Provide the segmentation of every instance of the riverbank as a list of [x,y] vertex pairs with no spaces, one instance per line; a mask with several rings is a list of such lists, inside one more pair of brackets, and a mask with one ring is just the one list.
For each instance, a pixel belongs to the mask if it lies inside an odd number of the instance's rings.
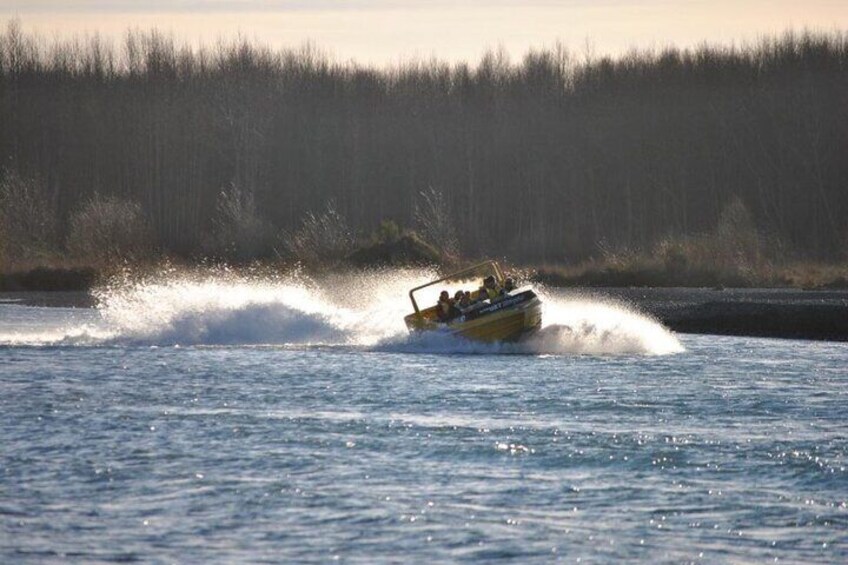
[[29,269],[0,272],[0,292],[82,292],[90,290],[94,285],[100,275],[95,269],[90,267],[72,268],[37,267]]
[[726,289],[720,290],[680,288],[609,288],[605,289],[574,289],[578,293],[595,298],[622,301],[654,317],[674,331],[684,333],[766,337],[795,339],[848,341],[848,290],[808,291],[789,289]]

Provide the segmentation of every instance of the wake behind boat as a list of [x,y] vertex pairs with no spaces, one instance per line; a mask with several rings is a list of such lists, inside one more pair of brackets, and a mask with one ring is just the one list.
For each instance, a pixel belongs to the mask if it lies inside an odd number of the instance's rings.
[[[447,331],[472,340],[487,342],[518,340],[541,328],[541,302],[532,288],[514,290],[496,261],[487,261],[414,288],[409,293],[414,312],[405,317],[405,322],[410,332],[429,331]],[[434,301],[436,305],[423,309],[418,307],[418,299]],[[448,289],[454,291],[456,299],[450,301]],[[439,289],[441,284],[442,290],[437,302],[436,293]],[[463,290],[466,288],[477,289],[472,291]]]

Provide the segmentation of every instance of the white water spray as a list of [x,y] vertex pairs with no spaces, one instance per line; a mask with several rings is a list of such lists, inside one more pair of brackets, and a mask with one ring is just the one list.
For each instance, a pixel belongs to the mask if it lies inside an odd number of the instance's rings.
[[119,284],[96,291],[98,314],[93,321],[31,331],[0,330],[0,344],[59,345],[63,344],[172,345],[336,345],[384,351],[443,353],[584,354],[669,354],[684,350],[674,334],[655,321],[622,305],[569,296],[565,293],[540,292],[543,303],[543,327],[536,335],[518,344],[478,344],[445,334],[409,335],[402,319],[411,309],[407,295],[408,289],[434,277],[432,271],[395,269],[370,273],[329,276],[317,282],[301,277],[273,280],[216,273],[198,277],[171,275],[157,281]]

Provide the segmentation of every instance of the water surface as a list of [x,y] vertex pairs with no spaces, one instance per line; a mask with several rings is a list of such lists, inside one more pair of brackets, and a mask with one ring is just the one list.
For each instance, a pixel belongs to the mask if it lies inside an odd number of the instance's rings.
[[232,284],[222,300],[219,286],[186,282],[104,294],[98,310],[30,307],[0,303],[0,561],[328,561],[512,559],[520,561],[585,560],[845,562],[848,557],[848,425],[848,348],[843,344],[703,336],[677,337],[625,307],[548,294],[547,330],[538,342],[518,347],[473,346],[442,337],[419,340],[406,336],[395,315],[407,306],[380,302],[356,306],[332,299],[318,289],[286,287],[286,300],[275,296],[280,286]]

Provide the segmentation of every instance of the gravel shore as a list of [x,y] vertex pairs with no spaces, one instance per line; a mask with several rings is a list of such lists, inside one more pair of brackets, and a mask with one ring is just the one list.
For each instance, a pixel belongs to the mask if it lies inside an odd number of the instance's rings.
[[610,289],[583,289],[580,294],[600,298],[610,298],[627,303],[653,316],[675,331],[685,333],[752,336],[800,339],[848,341],[848,291],[806,291],[790,289],[724,289],[720,290],[683,288],[614,288]]

